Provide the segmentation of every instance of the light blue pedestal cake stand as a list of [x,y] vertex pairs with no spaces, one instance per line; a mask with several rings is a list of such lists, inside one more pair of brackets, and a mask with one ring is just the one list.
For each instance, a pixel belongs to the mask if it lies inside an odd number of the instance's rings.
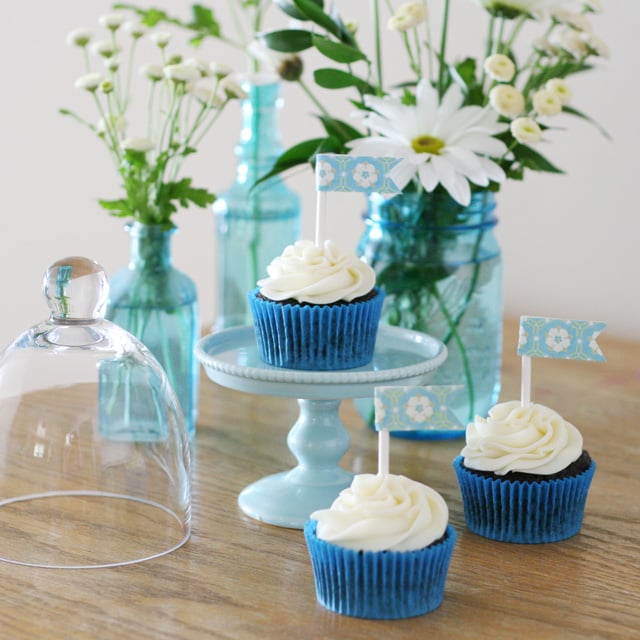
[[339,415],[340,401],[350,398],[373,397],[375,386],[420,384],[425,383],[430,375],[447,357],[446,347],[438,340],[426,334],[400,328],[380,326],[373,361],[364,367],[338,371],[304,371],[274,367],[262,362],[259,356],[253,326],[222,330],[202,338],[196,347],[196,354],[210,379],[221,386],[248,393],[296,398],[301,411],[287,438],[287,445],[299,464],[290,470],[265,477],[245,488],[239,495],[238,502],[242,511],[252,518],[278,526],[301,529],[312,511],[329,507],[340,491],[350,485],[353,475],[338,465],[350,445],[349,435]]

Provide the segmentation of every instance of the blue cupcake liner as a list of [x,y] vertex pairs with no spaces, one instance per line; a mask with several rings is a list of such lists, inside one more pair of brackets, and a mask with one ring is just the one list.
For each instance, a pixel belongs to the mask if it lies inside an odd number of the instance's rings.
[[323,606],[332,611],[349,616],[372,619],[398,619],[423,615],[439,607],[443,600],[446,578],[456,538],[455,528],[448,524],[444,540],[420,550],[399,552],[395,551],[358,551],[344,548],[318,538],[316,534],[317,521],[310,520],[305,523],[304,531],[313,570],[317,599]]
[[465,520],[470,530],[481,536],[503,542],[529,544],[556,542],[576,535],[581,528],[587,496],[596,467],[594,460],[583,473],[563,478],[525,482],[477,475],[463,467],[463,456],[457,456],[453,463],[461,491]]
[[346,304],[332,305],[309,305],[285,304],[258,297],[259,288],[249,293],[249,303],[253,318],[260,358],[265,362],[278,367],[303,370],[337,370],[353,368],[366,365],[372,360],[384,294],[379,288],[375,288],[376,295],[366,300]]

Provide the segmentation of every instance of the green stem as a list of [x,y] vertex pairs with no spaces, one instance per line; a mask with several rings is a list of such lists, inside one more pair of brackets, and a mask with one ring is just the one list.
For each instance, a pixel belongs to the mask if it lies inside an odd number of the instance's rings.
[[372,11],[374,27],[374,38],[376,69],[378,94],[382,95],[383,91],[382,53],[382,49],[380,33],[380,25],[379,4],[378,0],[372,0]]
[[444,85],[446,66],[445,61],[448,30],[449,6],[449,0],[444,0],[443,9],[442,28],[441,32],[439,69],[438,80],[438,94],[441,99],[444,92]]

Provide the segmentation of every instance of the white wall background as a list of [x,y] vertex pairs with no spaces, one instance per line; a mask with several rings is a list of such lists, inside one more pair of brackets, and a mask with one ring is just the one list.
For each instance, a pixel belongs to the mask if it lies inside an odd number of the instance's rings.
[[[638,186],[639,104],[637,26],[640,22],[640,2],[605,1],[605,13],[592,19],[597,33],[610,44],[613,56],[598,69],[573,80],[574,104],[607,128],[614,141],[608,141],[591,125],[574,119],[563,121],[568,130],[556,132],[542,151],[567,173],[563,176],[529,174],[523,183],[506,183],[499,195],[499,235],[505,258],[505,313],[598,319],[608,322],[610,334],[640,339],[640,294],[637,250],[640,234]],[[110,274],[127,263],[129,246],[120,220],[112,218],[97,205],[97,198],[119,197],[119,183],[106,152],[95,137],[74,122],[57,114],[60,107],[69,107],[93,119],[94,109],[87,96],[72,86],[82,69],[79,52],[65,44],[66,33],[77,26],[97,27],[97,16],[109,11],[111,2],[79,0],[37,3],[16,2],[4,7],[0,36],[0,54],[3,65],[0,107],[0,205],[0,346],[9,342],[17,333],[49,315],[40,291],[41,274],[52,261],[68,255],[85,255],[100,262]],[[175,264],[197,280],[205,329],[215,318],[214,273],[215,238],[212,213],[195,208],[181,213],[175,218],[180,230],[173,240]],[[220,192],[233,180],[239,113],[233,104],[186,167],[196,183]],[[484,31],[483,16],[471,0],[453,0],[452,50],[478,56]],[[285,147],[319,132],[310,103],[294,85],[284,87],[286,105],[281,120]],[[349,194],[334,196],[327,232],[346,246],[354,246],[362,230],[363,197]],[[312,238],[315,194],[310,170],[291,177],[289,185],[304,196],[304,234]],[[200,55],[229,63],[238,59],[220,44],[209,42]],[[322,98],[336,114],[348,115],[344,94],[323,93]],[[186,18],[191,3],[186,0],[158,0],[156,4]],[[364,33],[367,28],[367,4],[342,1],[343,14],[352,7]],[[404,64],[403,51],[387,47],[387,68]],[[226,2],[212,0],[211,6],[227,21]],[[275,9],[271,18],[275,23],[283,18]],[[305,76],[312,84],[310,69]]]

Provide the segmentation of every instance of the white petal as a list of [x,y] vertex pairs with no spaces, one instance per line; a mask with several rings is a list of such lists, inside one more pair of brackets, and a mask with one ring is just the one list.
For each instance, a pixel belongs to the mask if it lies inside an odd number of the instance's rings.
[[349,155],[360,155],[383,156],[403,157],[408,155],[409,150],[403,145],[401,145],[388,138],[379,137],[374,137],[360,138],[348,142],[347,145],[351,150]]
[[507,148],[504,142],[494,137],[479,133],[469,133],[467,132],[459,137],[453,146],[464,148],[477,154],[481,154],[496,157],[503,155]]
[[498,183],[503,182],[506,178],[504,171],[499,165],[487,158],[479,157],[478,159],[482,166],[485,173],[490,180]]
[[421,182],[427,192],[432,192],[439,183],[439,179],[431,162],[427,162],[420,166],[418,171]]
[[459,86],[452,83],[446,92],[438,109],[438,120],[446,122],[450,118],[459,111],[464,100],[464,96]]
[[364,100],[366,105],[388,120],[394,123],[400,123],[407,118],[407,111],[411,111],[412,107],[402,104],[399,99],[391,96],[380,98],[373,96],[367,95]]
[[437,90],[433,88],[428,80],[424,79],[418,83],[416,90],[416,124],[419,133],[423,134],[432,132],[433,130],[439,102]]
[[[398,124],[402,124],[402,122],[393,122],[375,113],[371,113],[365,119],[363,124],[375,132],[389,138],[404,142],[405,145],[410,145],[410,139],[414,136],[407,136]],[[403,122],[410,121],[411,117],[405,117]]]
[[471,197],[469,184],[466,178],[456,172],[452,164],[445,158],[441,156],[434,156],[431,161],[438,176],[440,182],[443,186],[455,200],[464,206],[468,205]]
[[456,147],[447,150],[446,156],[452,163],[455,168],[457,173],[464,175],[470,181],[480,186],[488,186],[489,182],[477,155],[463,148]]
[[401,190],[416,176],[416,166],[412,163],[406,160],[403,160],[397,164],[388,172],[388,176],[395,184]]

